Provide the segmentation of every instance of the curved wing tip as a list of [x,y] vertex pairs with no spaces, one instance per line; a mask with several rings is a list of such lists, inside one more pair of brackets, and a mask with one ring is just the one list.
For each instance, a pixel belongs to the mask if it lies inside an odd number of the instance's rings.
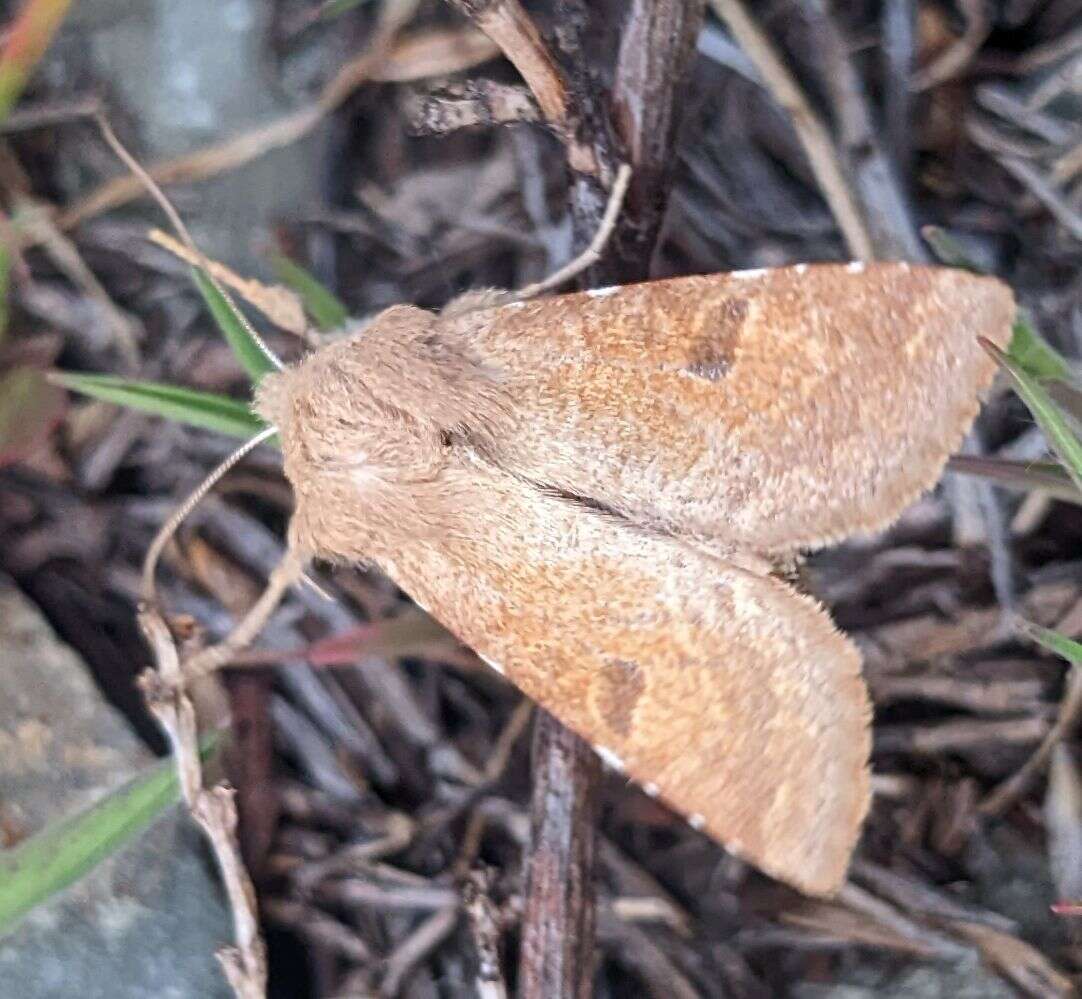
[[747,849],[721,831],[713,832],[708,822],[705,829],[732,854],[741,858],[770,877],[812,897],[827,898],[834,896],[845,883],[850,863],[860,839],[864,822],[871,805],[870,770],[865,763],[854,776],[848,793],[838,795],[825,814],[817,815],[813,821],[805,822],[764,843],[760,850]]
[[825,898],[834,896],[845,883],[850,863],[860,836],[862,822],[854,826],[844,838],[840,837],[829,842],[810,844],[807,853],[802,857],[788,856],[771,863],[763,861],[760,866],[765,873],[810,896]]
[[850,857],[846,856],[844,865],[826,868],[811,875],[805,874],[802,880],[781,878],[803,894],[814,898],[829,899],[835,897],[844,885],[847,877]]
[[974,273],[957,269],[944,268],[941,272],[961,294],[957,304],[961,317],[967,328],[973,328],[975,334],[984,336],[1004,347],[1010,338],[1017,309],[1017,305],[1013,289],[1005,282],[994,276]]
[[749,855],[742,858],[770,877],[812,897],[826,898],[835,895],[845,882],[860,831],[859,825],[851,831],[851,835],[824,843],[820,842],[807,844],[803,850],[791,849],[781,856],[755,858]]

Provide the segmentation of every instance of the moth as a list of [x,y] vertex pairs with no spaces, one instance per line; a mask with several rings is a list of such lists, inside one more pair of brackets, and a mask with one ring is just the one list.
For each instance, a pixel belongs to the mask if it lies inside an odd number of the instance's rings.
[[476,294],[438,315],[405,304],[388,308],[365,328],[262,380],[255,408],[278,432],[296,503],[289,530],[291,561],[278,575],[278,592],[312,559],[375,565],[510,681],[590,742],[602,757],[741,857],[808,894],[829,895],[841,885],[869,803],[870,707],[856,646],[836,629],[824,608],[785,579],[784,567],[805,550],[886,525],[935,481],[972,420],[995,368],[977,338],[1006,347],[1015,310],[1011,292],[996,280],[955,270],[895,263],[805,265],[665,280],[498,305]]

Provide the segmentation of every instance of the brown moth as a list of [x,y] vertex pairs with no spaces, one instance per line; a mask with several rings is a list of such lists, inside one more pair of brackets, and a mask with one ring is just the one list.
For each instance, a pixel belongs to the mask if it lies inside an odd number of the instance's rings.
[[997,281],[954,270],[899,264],[800,266],[659,281],[492,307],[482,292],[437,315],[408,306],[390,307],[361,331],[262,381],[256,408],[281,434],[285,471],[297,497],[289,538],[299,557],[374,563],[496,669],[595,746],[600,754],[743,858],[810,894],[828,894],[840,887],[869,802],[870,709],[857,651],[817,603],[774,573],[797,550],[886,525],[936,478],[971,421],[994,369],[977,336],[1006,347],[1015,308],[1010,290]]

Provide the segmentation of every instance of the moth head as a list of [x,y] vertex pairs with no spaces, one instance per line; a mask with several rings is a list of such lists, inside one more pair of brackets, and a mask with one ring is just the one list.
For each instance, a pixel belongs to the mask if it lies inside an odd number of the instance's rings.
[[[512,410],[496,372],[487,369],[464,348],[442,336],[436,316],[412,306],[393,306],[355,334],[313,352],[296,365],[267,375],[256,390],[255,409],[279,431],[286,475],[294,488],[300,520],[314,525],[315,551],[346,554],[340,541],[328,542],[327,534],[338,536],[343,507],[359,507],[358,516],[392,512],[396,504],[407,503],[440,475],[456,443],[484,448],[510,424]],[[354,526],[341,525],[341,531],[354,531]]]

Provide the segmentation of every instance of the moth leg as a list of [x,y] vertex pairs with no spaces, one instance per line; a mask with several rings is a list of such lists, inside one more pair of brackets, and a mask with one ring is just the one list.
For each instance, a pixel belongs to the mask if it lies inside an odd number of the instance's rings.
[[469,302],[471,292],[450,302],[451,312],[444,310],[443,315],[454,315],[482,308],[489,308],[527,300],[561,285],[582,273],[599,260],[613,232],[631,177],[632,170],[628,164],[622,164],[617,172],[601,222],[589,246],[575,258],[542,280],[513,291],[500,292],[492,290],[478,293],[486,297],[474,303]]
[[184,662],[181,667],[184,682],[190,682],[217,670],[226,664],[240,651],[253,641],[280,603],[285,594],[303,575],[307,559],[291,546],[270,575],[265,589],[249,610],[222,642],[203,648]]
[[441,309],[439,314],[443,318],[457,316],[472,312],[495,307],[505,301],[508,294],[513,294],[501,289],[492,288],[488,289],[477,289],[465,292],[451,300]]
[[631,168],[624,163],[618,170],[601,223],[590,244],[581,254],[542,280],[518,290],[480,289],[466,292],[452,299],[440,312],[441,318],[453,317],[526,300],[558,286],[575,277],[593,265],[600,257],[613,231],[631,176]]
[[558,286],[582,273],[599,260],[605,247],[613,232],[631,177],[631,166],[622,163],[617,173],[602,220],[589,246],[577,257],[544,279],[510,294],[510,301],[523,301]]

